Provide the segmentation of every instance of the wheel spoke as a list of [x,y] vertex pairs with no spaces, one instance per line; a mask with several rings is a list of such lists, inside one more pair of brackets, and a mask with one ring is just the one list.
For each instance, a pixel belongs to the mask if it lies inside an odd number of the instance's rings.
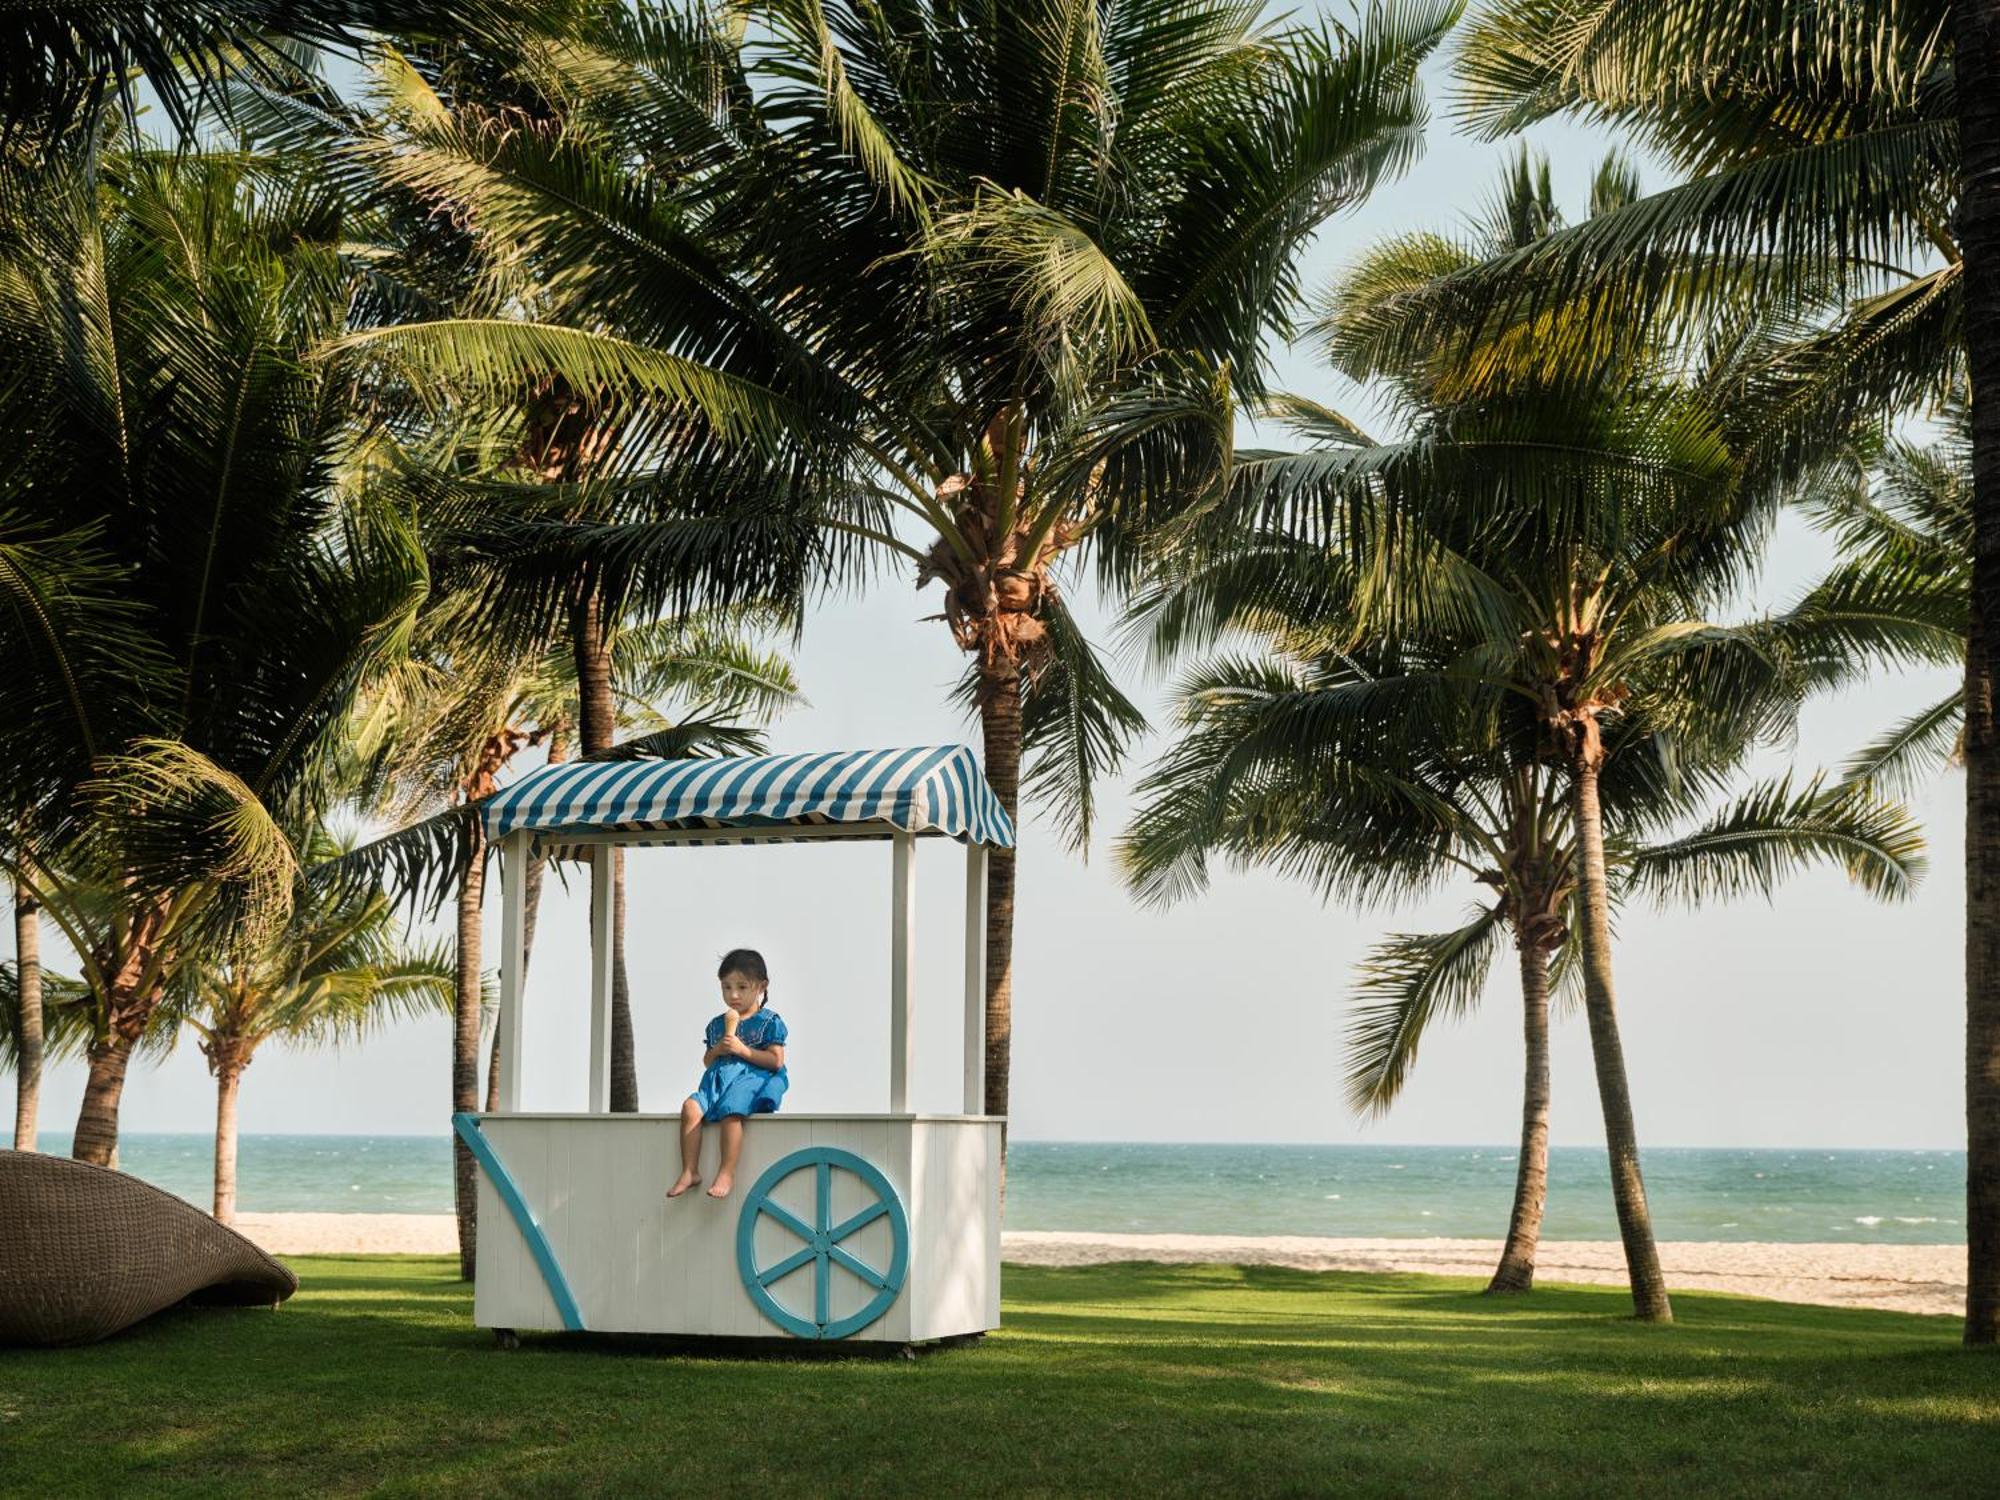
[[809,1241],[814,1238],[815,1231],[795,1215],[767,1198],[758,1205],[760,1211],[769,1215],[785,1227],[801,1238]]
[[860,1280],[878,1290],[885,1289],[888,1285],[887,1278],[866,1265],[847,1252],[835,1246],[828,1249],[829,1257]]
[[846,1239],[861,1228],[888,1213],[889,1207],[886,1201],[878,1200],[832,1229],[828,1233],[830,1240],[837,1242]]
[[817,1253],[814,1248],[808,1246],[760,1273],[758,1277],[759,1284],[768,1287],[813,1260]]
[[[894,1186],[870,1163],[841,1148],[823,1147],[798,1151],[776,1163],[759,1177],[739,1216],[736,1238],[738,1268],[746,1291],[765,1316],[795,1336],[811,1339],[845,1338],[881,1318],[903,1289],[909,1246],[907,1220]],[[889,1230],[889,1264],[880,1270],[838,1244],[883,1219]],[[759,1269],[757,1222],[765,1214],[802,1242],[800,1248]],[[835,1167],[856,1177],[870,1202],[835,1224]],[[811,1167],[813,1205],[801,1213],[778,1204],[769,1195]],[[836,1266],[864,1288],[859,1306],[836,1318],[832,1272]],[[810,1313],[800,1309],[806,1295],[795,1289],[780,1299],[773,1288],[788,1281],[794,1289],[808,1262],[813,1269]]]

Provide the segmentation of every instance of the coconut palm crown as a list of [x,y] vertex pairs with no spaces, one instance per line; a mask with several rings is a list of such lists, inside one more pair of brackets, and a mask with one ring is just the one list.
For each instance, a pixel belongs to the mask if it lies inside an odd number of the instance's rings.
[[2000,615],[2000,206],[2000,31],[1988,7],[1931,0],[1865,7],[1776,0],[1495,0],[1472,18],[1457,58],[1460,118],[1491,136],[1559,115],[1613,124],[1640,137],[1681,179],[1601,224],[1581,226],[1516,260],[1459,278],[1431,301],[1509,319],[1563,302],[1588,309],[1589,337],[1631,322],[1677,320],[1692,330],[1747,293],[1793,316],[1793,337],[1776,341],[1739,399],[1759,411],[1764,440],[1742,462],[1781,473],[1826,456],[1855,422],[1941,402],[1963,378],[1971,382],[1975,607],[1967,657],[1968,933],[1968,1344],[2000,1342],[2000,725],[1989,710],[2000,665],[2000,637],[1978,621]]
[[[987,776],[1012,813],[1022,787],[1047,795],[1066,833],[1082,838],[1092,817],[1091,783],[1142,722],[1081,637],[1061,594],[1061,568],[1087,552],[1116,577],[1132,533],[1211,501],[1228,462],[1234,399],[1264,389],[1266,338],[1290,331],[1298,250],[1314,228],[1412,159],[1425,119],[1415,69],[1455,16],[1454,4],[1376,0],[1351,28],[1265,22],[1256,7],[1220,2],[835,5],[788,0],[707,10],[655,4],[604,8],[583,28],[482,69],[448,57],[419,64],[433,90],[373,158],[390,179],[449,207],[491,251],[496,276],[534,287],[529,322],[408,330],[392,336],[406,356],[544,372],[544,481],[628,497],[616,517],[544,501],[532,540],[573,580],[579,563],[631,578],[651,551],[685,566],[700,540],[632,482],[660,474],[681,514],[702,494],[728,494],[715,527],[808,504],[824,542],[823,578],[888,557],[917,585],[940,584],[942,620],[971,661],[966,690],[982,721]],[[794,410],[802,440],[759,449],[612,404],[617,393],[668,394],[670,361],[697,362]],[[987,1107],[1004,1113],[1008,1089],[1014,863],[1004,851],[989,872]]]
[[[1226,529],[1209,542],[1227,608],[1186,583],[1162,590],[1155,632],[1167,643],[1219,621],[1295,620],[1299,569],[1270,563],[1306,546],[1320,622],[1310,654],[1363,663],[1371,679],[1412,651],[1419,669],[1334,701],[1451,724],[1451,703],[1396,699],[1401,688],[1478,690],[1521,788],[1486,817],[1487,829],[1510,825],[1540,808],[1539,775],[1553,776],[1571,825],[1557,883],[1575,882],[1568,909],[1613,1161],[1613,1184],[1640,1316],[1670,1317],[1646,1210],[1611,980],[1611,860],[1604,803],[1619,776],[1646,772],[1660,784],[1626,811],[1625,839],[1667,831],[1674,815],[1702,805],[1749,747],[1786,734],[1802,695],[1854,668],[1845,654],[1848,623],[1810,613],[1781,619],[1727,619],[1785,492],[1740,462],[1749,429],[1739,407],[1745,365],[1766,347],[1757,321],[1690,357],[1680,331],[1651,332],[1643,320],[1602,338],[1583,338],[1561,302],[1509,321],[1435,290],[1565,232],[1541,174],[1524,158],[1474,236],[1407,235],[1372,250],[1330,295],[1318,332],[1339,370],[1375,384],[1407,435],[1378,443],[1338,415],[1296,400],[1278,406],[1308,444],[1306,452],[1239,454],[1231,507],[1272,530],[1273,551],[1234,552]],[[1591,223],[1619,214],[1637,186],[1615,159],[1593,183]],[[1495,380],[1491,369],[1523,344],[1558,343],[1569,355]],[[1655,753],[1614,764],[1611,749],[1635,735]],[[1806,807],[1790,792],[1763,807],[1802,816]],[[1392,870],[1340,870],[1361,889]],[[1530,927],[1547,881],[1518,910]],[[1633,823],[1650,807],[1651,831]],[[1364,841],[1352,862],[1372,862]]]
[[[1273,535],[1229,559],[1198,569],[1152,601],[1178,642],[1227,630],[1265,645],[1264,656],[1220,655],[1187,669],[1176,688],[1180,733],[1140,786],[1142,804],[1118,849],[1127,878],[1144,900],[1166,903],[1205,887],[1212,861],[1275,868],[1342,902],[1371,907],[1434,894],[1456,881],[1482,888],[1468,922],[1444,933],[1397,933],[1375,946],[1359,971],[1349,1034],[1348,1100],[1360,1111],[1384,1111],[1401,1092],[1431,1023],[1463,1014],[1481,1000],[1500,944],[1516,948],[1523,1001],[1525,1066],[1522,1137],[1514,1209],[1491,1291],[1518,1292],[1531,1287],[1547,1178],[1551,988],[1580,979],[1575,832],[1561,772],[1535,753],[1532,716],[1507,688],[1470,667],[1492,650],[1476,630],[1440,631],[1434,638],[1352,642],[1341,629],[1353,598],[1341,559],[1320,548]],[[1677,725],[1626,715],[1607,738],[1601,781],[1607,867],[1613,898],[1691,902],[1771,891],[1788,872],[1828,859],[1878,897],[1905,896],[1921,874],[1920,839],[1906,810],[1857,785],[1833,795],[1816,783],[1764,785],[1716,807],[1717,792],[1752,746],[1690,744]]]
[[[450,1012],[453,995],[453,963],[447,944],[417,947],[405,940],[388,895],[379,891],[360,894],[329,888],[307,890],[286,924],[255,943],[196,958],[180,967],[169,1009],[194,1035],[217,1085],[213,1215],[225,1224],[234,1222],[237,1190],[238,1102],[243,1075],[261,1048],[274,1041],[290,1047],[317,1047],[358,1040],[393,1020]],[[320,833],[301,852],[302,865],[331,857],[338,846]]]
[[345,208],[325,182],[240,155],[140,149],[66,156],[0,173],[0,355],[11,375],[0,391],[0,558],[0,649],[11,665],[0,681],[0,793],[16,832],[0,855],[74,953],[95,1008],[89,1077],[73,1149],[87,1161],[111,1160],[125,1069],[180,961],[213,933],[282,920],[296,887],[296,853],[282,831],[327,803],[349,704],[426,591],[425,562],[402,516],[368,505],[351,459],[372,438],[362,388],[345,368],[313,357],[346,327],[354,270],[342,257]]

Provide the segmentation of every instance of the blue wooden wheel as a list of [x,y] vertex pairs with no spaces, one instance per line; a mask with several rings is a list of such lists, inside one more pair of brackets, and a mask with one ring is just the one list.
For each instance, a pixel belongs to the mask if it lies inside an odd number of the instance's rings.
[[[908,1222],[900,1197],[885,1175],[858,1155],[837,1147],[811,1147],[784,1156],[759,1177],[744,1201],[737,1229],[737,1263],[747,1293],[763,1315],[798,1338],[843,1339],[871,1325],[893,1305],[905,1282],[909,1256]],[[889,1267],[877,1270],[840,1246],[844,1240],[885,1215],[889,1221],[892,1247]],[[755,1241],[758,1221],[767,1216],[804,1242],[801,1249],[765,1267],[758,1266]],[[814,1173],[814,1207],[811,1225],[770,1199],[772,1191],[794,1173],[809,1170]],[[832,1222],[833,1173],[837,1168],[854,1175],[875,1195],[872,1203],[837,1224]],[[776,1283],[811,1263],[815,1268],[812,1315],[798,1313],[779,1302],[771,1289]],[[860,1311],[836,1320],[831,1315],[832,1274],[837,1268],[873,1289],[873,1295]]]

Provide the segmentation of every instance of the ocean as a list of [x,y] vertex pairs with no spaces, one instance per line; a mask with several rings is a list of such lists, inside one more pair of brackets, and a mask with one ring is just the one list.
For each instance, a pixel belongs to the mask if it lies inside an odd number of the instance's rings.
[[[1007,1224],[1010,1229],[1370,1237],[1499,1237],[1504,1231],[1513,1188],[1514,1154],[1508,1147],[1462,1147],[1164,1144],[1021,1141],[1009,1149]],[[1659,1148],[1643,1158],[1657,1234],[1663,1240],[1950,1243],[1963,1241],[1964,1153],[1955,1151]],[[248,1135],[239,1144],[239,1209],[248,1212],[446,1213],[451,1209],[448,1137]],[[1543,1235],[1551,1239],[1616,1239],[1605,1156],[1593,1148],[1558,1148],[1551,1151],[1551,1185]],[[121,1143],[121,1167],[205,1207],[210,1195],[211,1143],[206,1135],[134,1134]],[[44,1132],[43,1150],[67,1151],[67,1137]]]

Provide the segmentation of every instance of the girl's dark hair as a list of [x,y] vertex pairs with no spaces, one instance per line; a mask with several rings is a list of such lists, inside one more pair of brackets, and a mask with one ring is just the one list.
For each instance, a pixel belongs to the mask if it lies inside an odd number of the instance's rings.
[[741,975],[754,981],[768,986],[769,976],[765,960],[758,951],[745,948],[732,949],[721,958],[717,973],[718,979],[734,974]]

